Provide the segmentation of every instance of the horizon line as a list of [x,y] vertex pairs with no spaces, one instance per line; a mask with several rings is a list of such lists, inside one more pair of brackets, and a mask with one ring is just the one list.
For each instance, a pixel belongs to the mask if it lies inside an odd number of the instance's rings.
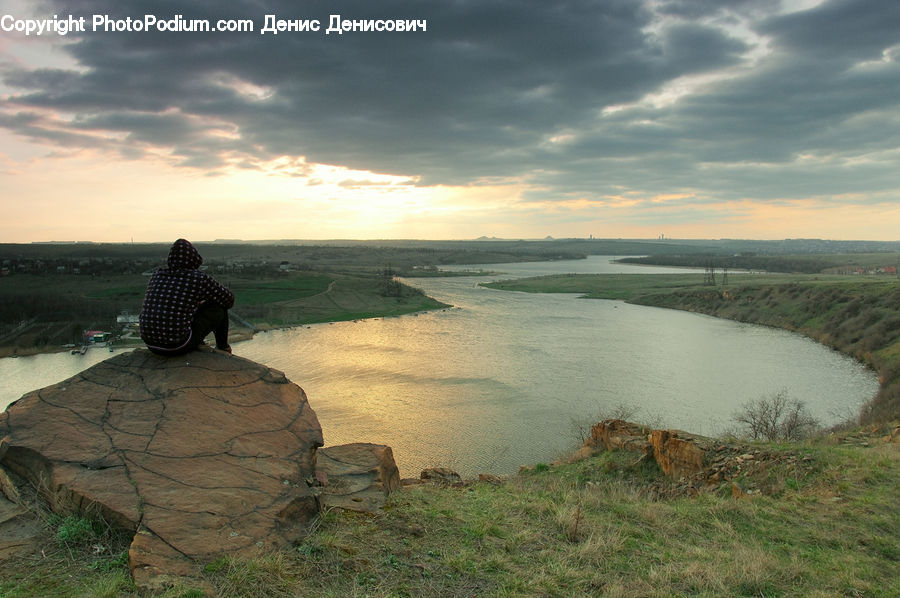
[[[406,237],[388,238],[375,237],[371,238],[324,238],[320,239],[298,238],[247,239],[233,238],[190,241],[194,244],[276,244],[281,243],[302,244],[329,243],[416,242],[434,243],[445,242],[552,242],[556,241],[639,242],[661,243],[672,242],[783,242],[814,241],[832,243],[900,243],[900,239],[839,239],[815,237],[760,238],[740,237],[723,237],[719,238],[705,237],[560,237],[495,237],[482,236],[475,238],[454,238],[436,239]],[[132,240],[118,241],[66,240],[37,240],[17,242],[4,242],[0,241],[0,245],[98,245],[163,244],[170,244],[172,240],[136,241]]]

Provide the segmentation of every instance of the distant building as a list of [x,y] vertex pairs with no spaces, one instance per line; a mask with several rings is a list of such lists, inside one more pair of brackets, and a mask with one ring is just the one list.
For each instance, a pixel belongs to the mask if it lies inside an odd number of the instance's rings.
[[106,342],[111,338],[111,333],[97,330],[84,330],[83,333],[83,340],[82,338],[84,344],[95,343],[99,343]]

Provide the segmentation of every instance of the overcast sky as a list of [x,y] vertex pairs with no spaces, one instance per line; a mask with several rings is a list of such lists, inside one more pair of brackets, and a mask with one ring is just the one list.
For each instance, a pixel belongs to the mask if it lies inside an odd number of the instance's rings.
[[[0,1],[0,67],[0,241],[64,240],[165,241],[181,236],[196,239],[332,238],[625,237],[899,239],[900,225],[900,2],[895,0],[447,0],[171,1]],[[225,19],[252,19],[253,32],[93,32],[94,14],[116,19]],[[331,14],[354,20],[424,20],[425,32],[365,31],[326,34]],[[24,35],[17,22],[84,16],[88,31]],[[261,33],[267,17],[321,21],[320,31]]]

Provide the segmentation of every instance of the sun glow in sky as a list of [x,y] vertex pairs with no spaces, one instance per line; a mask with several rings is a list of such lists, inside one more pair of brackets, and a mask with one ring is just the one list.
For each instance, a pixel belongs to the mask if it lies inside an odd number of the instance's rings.
[[[553,237],[820,238],[897,240],[900,211],[900,5],[892,0],[830,0],[819,2],[663,0],[547,3],[534,0],[520,6],[486,0],[445,3],[337,0],[324,9],[272,2],[189,2],[170,14],[152,1],[130,3],[47,0],[37,5],[5,0],[0,7],[0,241],[17,242],[56,240],[134,241],[241,239]],[[98,14],[116,18],[252,19],[254,32],[92,32],[91,17]],[[331,13],[358,20],[397,18],[426,20],[426,31],[325,33]],[[85,33],[24,35],[26,19],[50,19],[86,16]],[[284,19],[320,19],[320,31],[261,33],[267,13]]]

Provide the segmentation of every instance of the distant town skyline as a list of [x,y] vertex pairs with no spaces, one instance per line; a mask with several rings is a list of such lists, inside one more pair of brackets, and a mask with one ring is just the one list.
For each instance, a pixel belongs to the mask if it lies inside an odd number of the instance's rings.
[[617,238],[897,240],[900,222],[900,3],[893,0],[614,0],[416,2],[347,0],[305,5],[275,0],[215,2],[4,0],[0,13],[0,242],[66,241],[163,242],[182,237],[200,240],[333,239]]

